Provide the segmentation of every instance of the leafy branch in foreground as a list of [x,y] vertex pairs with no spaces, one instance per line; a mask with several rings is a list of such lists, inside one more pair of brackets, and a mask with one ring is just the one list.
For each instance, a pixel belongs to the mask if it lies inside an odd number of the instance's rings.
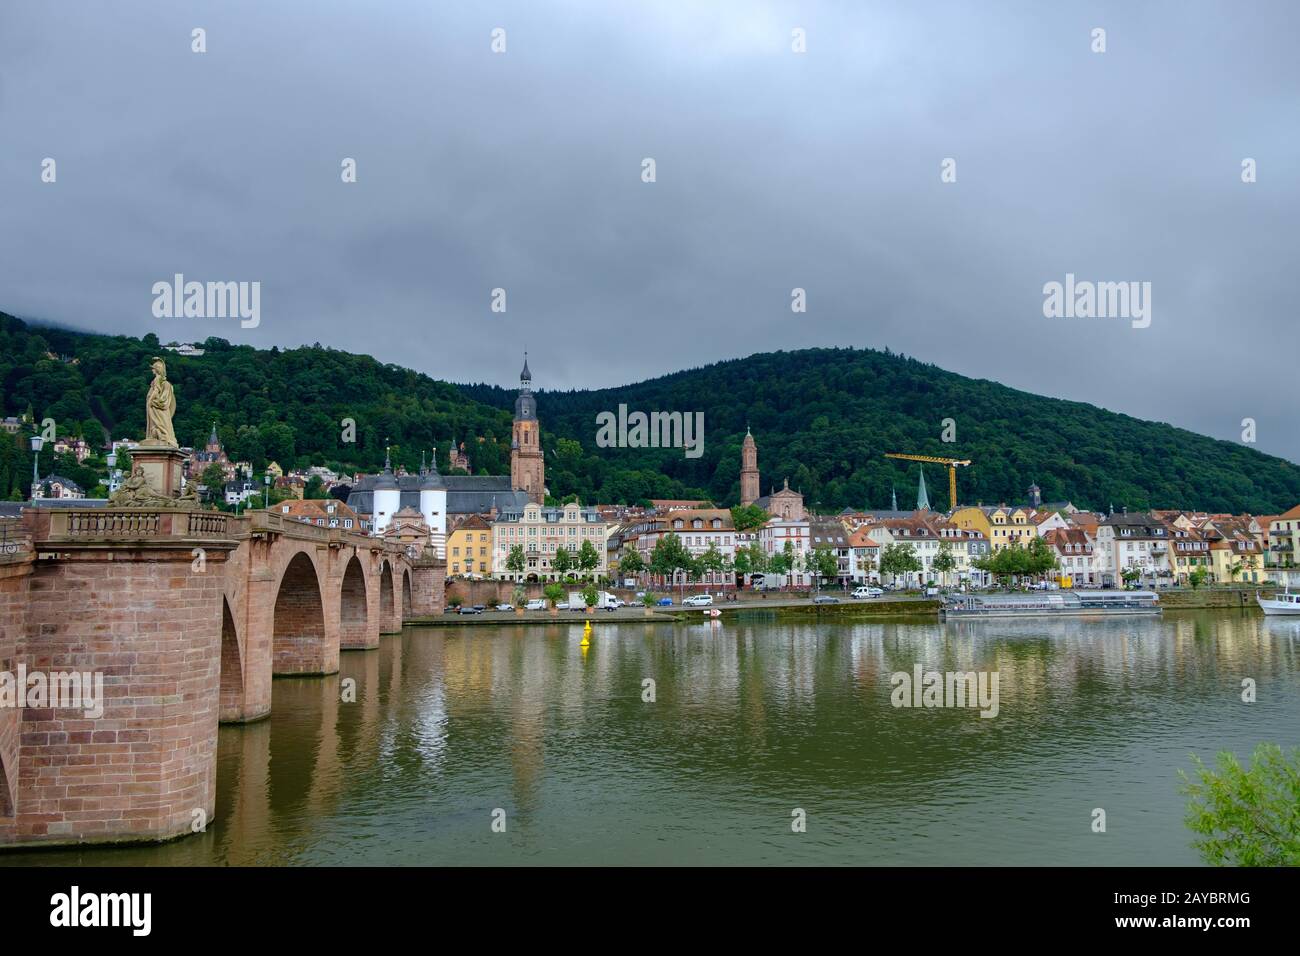
[[1220,752],[1215,770],[1194,756],[1196,780],[1181,770],[1185,793],[1189,798],[1185,823],[1199,837],[1192,842],[1210,865],[1261,866],[1300,866],[1300,749],[1293,749],[1288,756],[1275,744],[1262,743],[1255,749],[1249,769],[1243,768],[1231,752]]

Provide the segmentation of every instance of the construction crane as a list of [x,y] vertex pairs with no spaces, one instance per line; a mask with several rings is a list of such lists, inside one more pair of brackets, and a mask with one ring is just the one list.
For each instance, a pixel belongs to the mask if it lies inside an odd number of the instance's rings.
[[948,458],[897,453],[886,453],[885,457],[889,458],[927,463],[938,463],[948,466],[950,499],[951,510],[955,511],[957,507],[956,468],[972,465],[970,460],[960,460]]

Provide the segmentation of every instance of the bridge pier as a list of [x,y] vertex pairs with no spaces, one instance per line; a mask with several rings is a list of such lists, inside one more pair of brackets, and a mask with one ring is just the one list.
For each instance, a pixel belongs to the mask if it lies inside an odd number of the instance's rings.
[[389,556],[381,552],[378,556],[378,577],[379,593],[378,597],[379,617],[380,634],[399,634],[402,627],[402,591]]
[[4,575],[5,594],[26,591],[21,636],[14,642],[8,625],[2,655],[29,674],[42,673],[50,686],[58,674],[88,675],[87,689],[102,680],[102,698],[85,692],[73,707],[66,701],[25,699],[18,716],[17,760],[12,751],[13,714],[4,715],[0,745],[8,750],[5,761],[10,815],[0,819],[0,845],[161,840],[185,834],[211,819],[215,810],[215,757],[219,701],[223,565],[236,542],[225,537],[225,517],[182,512],[100,513],[96,523],[74,528],[68,512],[28,511],[24,516],[39,555],[25,576]]
[[[18,645],[26,628],[28,581],[33,566],[29,540],[19,540],[17,544],[16,556],[0,555],[0,675],[14,674],[17,668]],[[17,798],[22,710],[15,706],[0,706],[0,830],[13,819]],[[11,543],[14,539],[11,533],[7,538]]]
[[411,604],[406,610],[406,620],[423,617],[440,615],[444,609],[446,561],[438,558],[418,558],[411,562]]

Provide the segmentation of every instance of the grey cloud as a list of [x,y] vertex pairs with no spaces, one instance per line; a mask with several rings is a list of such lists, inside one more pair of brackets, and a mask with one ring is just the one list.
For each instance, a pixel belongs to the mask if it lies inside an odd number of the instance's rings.
[[[1259,449],[1300,460],[1300,424],[1294,412],[1298,334],[1291,288],[1297,197],[1297,8],[1287,3],[1120,4],[539,2],[482,4],[10,3],[0,13],[0,310],[92,329],[191,340],[214,334],[262,346],[320,341],[455,380],[511,381],[524,345],[542,387],[614,385],[752,351],[818,345],[888,346],[955,371],[1236,439],[1244,416],[1259,420]],[[152,318],[150,285],[179,271],[193,278],[262,280],[262,326]],[[1152,281],[1156,315],[1140,332],[1117,320],[1045,320],[1041,286],[1070,272],[1084,279]],[[808,289],[809,315],[789,313],[792,287]],[[789,53],[791,27],[807,28],[809,53]],[[38,182],[43,157],[59,160],[58,185]],[[359,184],[338,181],[343,157],[359,160]],[[493,56],[488,32],[505,26],[510,52]],[[508,289],[509,313],[489,312],[490,289]],[[1256,157],[1261,181],[1241,184],[1239,162]],[[939,183],[939,161],[957,158],[958,183]],[[1089,52],[1091,27],[1108,30],[1108,53]],[[193,26],[208,30],[208,54],[188,50]],[[642,157],[657,159],[658,183],[639,182]]]

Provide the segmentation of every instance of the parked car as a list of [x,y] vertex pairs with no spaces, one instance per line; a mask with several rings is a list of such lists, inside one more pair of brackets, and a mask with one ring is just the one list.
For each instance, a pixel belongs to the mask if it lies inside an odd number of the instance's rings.
[[568,601],[561,601],[555,605],[558,610],[568,610],[570,606]]
[[664,606],[664,607],[673,605],[672,599],[668,597],[665,597],[658,600],[657,603],[658,606]]
[[813,604],[839,604],[839,599],[833,596],[825,594],[820,594],[813,598]]
[[468,614],[481,614],[483,610],[483,606],[462,606],[458,612],[463,615]]
[[714,602],[712,594],[700,594],[685,598],[682,602],[682,606],[711,606]]
[[546,610],[546,601],[543,599],[530,599],[526,605],[526,610],[531,611]]
[[515,609],[513,605],[509,603],[502,603],[495,606],[495,610],[507,612],[512,611]]

